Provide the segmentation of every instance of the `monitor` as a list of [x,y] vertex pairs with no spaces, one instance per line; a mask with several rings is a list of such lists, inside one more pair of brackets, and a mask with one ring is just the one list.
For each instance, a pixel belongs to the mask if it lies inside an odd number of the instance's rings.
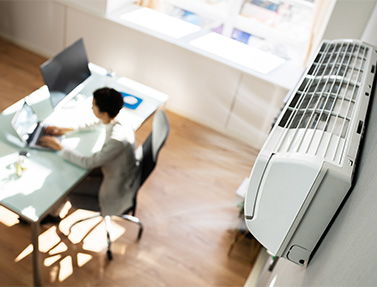
[[44,81],[50,93],[50,100],[51,104],[54,109],[63,102],[64,103],[73,97],[79,92],[77,88],[82,88],[82,84],[91,74],[90,70],[89,70],[87,57],[83,41],[83,39],[79,39],[74,43],[58,54],[41,65],[40,68]]

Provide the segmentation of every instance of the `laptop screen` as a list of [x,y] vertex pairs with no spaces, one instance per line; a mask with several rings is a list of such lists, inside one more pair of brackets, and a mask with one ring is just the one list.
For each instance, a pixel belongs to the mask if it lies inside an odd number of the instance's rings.
[[31,106],[30,106],[25,102],[22,108],[17,112],[12,120],[12,125],[18,135],[22,140],[22,141],[26,143],[29,139],[30,136],[34,131],[38,125],[39,119],[38,121],[38,117],[34,111]]
[[54,57],[43,63],[40,67],[44,81],[50,92],[50,100],[53,108],[54,108],[85,80],[91,75],[91,73],[88,67],[88,62],[86,52],[84,46],[83,39],[80,39]]

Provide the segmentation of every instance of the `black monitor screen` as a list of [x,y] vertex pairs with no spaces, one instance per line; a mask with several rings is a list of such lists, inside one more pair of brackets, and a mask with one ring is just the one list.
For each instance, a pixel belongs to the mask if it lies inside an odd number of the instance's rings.
[[44,81],[49,90],[51,103],[54,108],[73,90],[81,83],[89,77],[91,73],[88,67],[88,62],[86,52],[84,46],[83,39],[80,39],[54,57],[43,63],[40,67]]

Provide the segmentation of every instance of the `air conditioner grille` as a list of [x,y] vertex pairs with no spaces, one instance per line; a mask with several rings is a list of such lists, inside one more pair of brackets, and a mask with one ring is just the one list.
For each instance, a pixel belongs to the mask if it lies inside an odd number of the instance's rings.
[[362,94],[360,90],[368,60],[369,48],[361,43],[350,41],[342,42],[323,42],[318,54],[289,101],[278,124],[284,131],[276,147],[276,151],[300,153],[319,155],[330,161],[340,162],[342,150],[344,149],[345,141],[350,128],[350,124],[358,99]]

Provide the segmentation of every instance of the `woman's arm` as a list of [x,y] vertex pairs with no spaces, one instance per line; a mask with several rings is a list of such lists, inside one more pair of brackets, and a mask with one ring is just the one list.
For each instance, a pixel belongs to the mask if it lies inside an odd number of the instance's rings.
[[58,139],[54,136],[44,136],[39,140],[39,144],[42,146],[48,147],[54,150],[62,150],[63,147]]
[[45,133],[48,135],[58,136],[66,134],[66,133],[75,130],[71,127],[65,127],[67,128],[62,127],[52,126],[48,126],[44,128]]
[[118,156],[124,149],[124,145],[122,142],[112,139],[103,146],[101,150],[93,154],[88,156],[82,154],[76,150],[69,149],[65,148],[62,148],[62,156],[67,160],[73,163],[82,167],[90,169],[100,167],[105,164],[109,162]]

